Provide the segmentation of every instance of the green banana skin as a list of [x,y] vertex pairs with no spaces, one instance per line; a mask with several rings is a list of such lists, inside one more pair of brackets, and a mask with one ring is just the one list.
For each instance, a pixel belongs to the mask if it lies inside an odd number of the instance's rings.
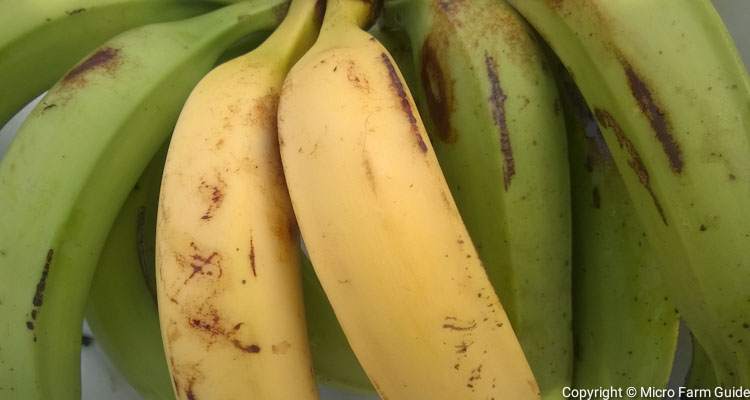
[[189,92],[225,49],[238,39],[250,32],[269,29],[279,23],[287,4],[279,0],[260,0],[233,5],[189,20],[147,26],[118,35],[71,70],[52,88],[26,121],[0,164],[0,207],[4,214],[0,222],[0,273],[10,278],[0,282],[0,310],[4,340],[0,353],[0,397],[16,399],[80,399],[80,336],[87,295],[101,248],[117,213],[140,174],[168,135]]
[[462,216],[492,282],[516,332],[545,399],[561,399],[563,387],[571,385],[573,346],[571,329],[570,266],[571,250],[569,181],[564,119],[560,111],[556,83],[535,34],[506,2],[497,0],[485,0],[448,2],[435,0],[395,0],[385,2],[386,26],[405,30],[413,50],[413,63],[419,79],[411,85],[440,163]]
[[667,388],[677,345],[679,318],[672,304],[665,298],[658,269],[658,257],[645,239],[644,231],[635,214],[635,210],[594,119],[571,79],[561,69],[559,76],[561,96],[568,129],[573,217],[573,319],[575,346],[574,387],[593,389],[603,387],[644,387]]
[[127,380],[146,400],[173,399],[174,395],[161,339],[154,287],[149,284],[155,282],[154,255],[155,225],[161,177],[167,148],[163,147],[150,163],[128,197],[110,231],[100,257],[89,295],[86,318],[96,340],[115,366]]
[[708,0],[662,2],[619,0],[509,0],[512,5],[540,32],[571,73],[602,128],[604,136],[650,242],[662,261],[658,265],[671,300],[690,329],[704,348],[716,371],[719,385],[729,387],[750,384],[750,258],[746,255],[750,244],[750,136],[750,82],[736,49],[718,14]]
[[203,1],[177,0],[26,0],[22,1],[4,0],[0,2],[0,42],[0,87],[4,90],[0,100],[0,126],[4,125],[23,106],[50,87],[72,66],[102,43],[121,32],[142,25],[185,18],[215,9],[218,5]]
[[[708,389],[712,391],[715,387],[719,386],[714,369],[708,356],[702,346],[701,346],[694,337],[692,340],[692,359],[685,386],[691,389]],[[702,397],[705,398],[715,398],[712,396],[710,397]]]
[[316,377],[319,382],[329,386],[351,392],[374,394],[375,391],[353,352],[316,275],[308,257],[304,254],[301,258],[302,280],[303,284],[305,312],[307,318],[308,334]]

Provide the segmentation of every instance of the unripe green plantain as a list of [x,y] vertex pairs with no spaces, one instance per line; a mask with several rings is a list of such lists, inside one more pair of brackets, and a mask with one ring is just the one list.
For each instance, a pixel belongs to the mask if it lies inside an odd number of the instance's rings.
[[571,73],[597,119],[649,241],[661,260],[658,264],[669,297],[692,332],[704,348],[716,371],[718,383],[725,386],[750,385],[750,256],[750,211],[750,82],[736,49],[718,14],[708,0],[678,1],[616,0],[510,0],[511,4],[540,32]]
[[0,284],[0,310],[4,342],[0,349],[0,397],[24,399],[75,399],[80,397],[80,335],[86,300],[100,250],[121,206],[143,169],[166,138],[189,91],[210,68],[223,50],[245,34],[277,25],[286,3],[279,0],[260,0],[235,5],[184,21],[152,25],[127,32],[111,40],[71,70],[52,88],[26,121],[0,164],[0,258],[0,273],[5,277]]
[[562,102],[567,121],[570,161],[573,219],[573,326],[575,340],[574,387],[595,389],[602,387],[645,387],[666,388],[670,375],[677,344],[679,319],[674,307],[665,296],[658,269],[659,260],[645,236],[644,231],[635,214],[635,210],[596,123],[575,86],[567,75],[561,70],[559,74]]
[[161,175],[166,154],[166,147],[153,158],[129,195],[110,231],[101,253],[89,296],[86,318],[96,340],[118,370],[137,391],[147,400],[170,399],[174,397],[159,329],[154,282],[154,245],[157,205]]
[[539,384],[544,399],[560,399],[562,388],[571,384],[573,350],[572,345],[570,285],[570,201],[565,129],[555,81],[537,37],[524,21],[505,1],[487,0],[448,2],[433,0],[394,0],[386,2],[386,25],[404,29],[410,41],[417,80],[412,87],[446,179],[489,277],[504,306]]
[[716,375],[712,364],[708,356],[705,351],[694,337],[692,340],[692,356],[691,363],[687,377],[685,386],[691,389],[708,389],[713,391],[715,387],[719,386],[717,382]]
[[215,9],[217,5],[207,1],[162,0],[1,0],[0,5],[0,84],[3,94],[0,98],[0,127],[24,105],[54,84],[56,80],[88,53],[113,36],[128,29],[145,24],[184,18]]

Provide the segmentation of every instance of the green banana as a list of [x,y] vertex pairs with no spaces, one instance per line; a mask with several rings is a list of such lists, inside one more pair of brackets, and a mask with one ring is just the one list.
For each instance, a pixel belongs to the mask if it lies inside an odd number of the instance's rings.
[[666,388],[669,379],[676,350],[679,327],[679,319],[673,305],[665,298],[657,267],[659,258],[644,237],[643,228],[635,215],[635,210],[594,119],[571,80],[561,71],[559,75],[562,101],[567,123],[570,161],[573,219],[573,322],[575,343],[574,388],[621,387],[647,387]]
[[649,241],[661,260],[658,265],[670,298],[712,362],[721,386],[750,385],[750,260],[746,253],[750,245],[750,149],[750,80],[730,36],[709,0],[659,2],[623,0],[510,0],[511,4],[540,32],[571,73],[597,119]]
[[133,189],[115,221],[102,250],[97,269],[92,282],[86,313],[86,319],[98,343],[116,367],[133,387],[146,399],[170,399],[174,397],[160,335],[155,293],[154,258],[155,225],[161,175],[166,155],[166,146],[154,157]]
[[720,385],[718,385],[715,372],[708,356],[705,351],[694,337],[692,340],[692,357],[690,366],[686,381],[686,387],[692,389],[707,389],[711,390]]
[[308,322],[307,326],[309,339],[317,380],[323,384],[348,391],[367,393],[374,393],[375,390],[356,358],[337,320],[333,310],[314,271],[312,264],[307,256],[303,255],[301,259],[302,281],[303,285],[305,312]]
[[33,399],[72,399],[80,397],[80,335],[87,296],[99,253],[110,228],[133,185],[176,121],[180,108],[195,83],[208,71],[225,48],[249,32],[269,29],[279,23],[287,4],[282,0],[260,0],[236,4],[190,20],[152,25],[129,31],[112,39],[71,70],[52,88],[26,121],[0,164],[0,207],[4,214],[0,224],[0,273],[8,278],[0,283],[0,310],[4,340],[0,350],[0,396],[4,398]]
[[555,81],[535,34],[506,2],[495,0],[479,0],[468,2],[448,2],[436,0],[392,0],[385,3],[386,25],[406,31],[413,51],[413,63],[420,80],[411,86],[449,186],[491,281],[507,312],[540,387],[543,399],[562,398],[561,389],[571,384],[572,352],[570,282],[570,199],[564,126]]
[[4,125],[21,107],[50,87],[74,64],[102,43],[118,33],[144,24],[180,19],[206,12],[218,6],[207,1],[173,0],[27,0],[23,1],[1,0],[0,5],[0,84],[4,94],[0,98],[0,126]]

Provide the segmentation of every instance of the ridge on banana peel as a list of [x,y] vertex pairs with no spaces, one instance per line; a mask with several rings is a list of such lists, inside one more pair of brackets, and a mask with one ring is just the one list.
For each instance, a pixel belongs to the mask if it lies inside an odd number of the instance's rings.
[[174,397],[160,333],[156,302],[155,282],[148,282],[154,279],[154,240],[159,190],[166,150],[165,145],[150,162],[128,197],[110,231],[100,256],[97,269],[91,285],[86,314],[86,319],[97,342],[114,365],[130,384],[145,400],[170,399]]
[[360,0],[329,0],[318,41],[289,72],[282,89],[278,118],[280,147],[285,176],[300,230],[317,275],[355,354],[382,398],[483,399],[489,397],[523,399],[539,398],[538,388],[506,316],[490,284],[450,194],[410,94],[391,56],[375,38],[360,29],[372,19],[372,3]]
[[709,0],[661,2],[614,0],[510,0],[511,4],[539,31],[571,73],[598,121],[649,240],[661,260],[659,266],[669,297],[713,364],[719,384],[723,386],[750,385],[750,303],[747,289],[750,285],[750,230],[750,136],[747,131],[750,124],[750,80],[730,36]]
[[3,89],[3,94],[0,98],[0,128],[22,107],[51,86],[70,68],[99,45],[120,32],[146,24],[180,19],[211,11],[219,6],[208,1],[150,0],[30,0],[19,1],[5,0],[0,3],[0,85]]
[[174,124],[179,108],[193,86],[208,70],[223,50],[245,34],[275,26],[286,5],[284,1],[261,0],[234,5],[183,21],[151,25],[126,32],[112,39],[67,73],[48,93],[21,127],[18,134],[0,163],[0,208],[6,213],[0,222],[0,272],[15,278],[0,282],[0,311],[3,315],[4,344],[0,348],[0,397],[24,399],[74,399],[80,397],[80,337],[86,299],[100,250],[113,221],[133,185]]
[[546,55],[535,33],[504,0],[477,0],[469,2],[444,2],[436,0],[386,1],[384,18],[389,28],[401,30],[408,37],[412,50],[411,62],[418,75],[412,89],[443,172],[490,280],[505,308],[545,399],[560,399],[563,388],[571,385],[573,357],[571,323],[571,282],[570,195],[564,119],[560,111],[558,90]]
[[659,260],[654,250],[644,236],[643,229],[635,214],[635,210],[594,119],[569,76],[558,65],[557,72],[564,112],[567,121],[573,208],[573,328],[575,339],[574,388],[629,387],[666,388],[671,374],[678,340],[679,318],[672,304],[664,296],[664,289],[658,271]]
[[300,275],[298,235],[283,176],[276,131],[276,109],[280,89],[287,71],[314,41],[322,17],[318,2],[310,0],[293,0],[283,22],[261,46],[247,54],[220,65],[205,76],[193,90],[183,108],[171,139],[160,191],[156,237],[156,278],[161,332],[176,397],[180,399],[318,399],[307,335]]

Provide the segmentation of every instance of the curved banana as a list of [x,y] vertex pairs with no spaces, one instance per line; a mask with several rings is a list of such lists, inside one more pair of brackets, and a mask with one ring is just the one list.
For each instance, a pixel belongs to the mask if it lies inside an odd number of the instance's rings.
[[287,71],[314,40],[320,17],[317,2],[312,0],[294,0],[285,21],[258,49],[215,68],[195,88],[184,106],[171,140],[162,183],[157,224],[156,248],[157,288],[161,331],[176,396],[181,399],[314,399],[318,397],[307,338],[299,266],[298,234],[283,177],[276,132],[276,110],[279,92]]
[[0,5],[0,87],[4,90],[0,100],[0,126],[4,125],[21,107],[50,87],[72,66],[98,46],[118,33],[145,24],[185,18],[209,11],[217,6],[207,1],[161,0],[1,0]]
[[644,231],[635,214],[635,210],[594,119],[571,80],[560,68],[559,76],[563,109],[567,120],[573,208],[573,328],[575,337],[574,388],[621,387],[667,388],[677,346],[679,318],[671,302],[666,299],[658,268],[659,260],[649,242],[644,239]]
[[148,277],[154,278],[154,242],[159,189],[166,152],[166,146],[152,160],[134,187],[116,219],[107,237],[91,286],[86,313],[86,318],[96,340],[116,367],[133,387],[147,400],[170,399],[174,396],[159,329],[155,289]]
[[750,137],[750,80],[730,36],[709,0],[659,2],[624,0],[509,0],[546,39],[571,73],[598,121],[633,204],[651,244],[662,260],[658,265],[671,300],[712,361],[720,384],[724,386],[750,385],[750,257],[746,254],[750,244]]
[[293,68],[283,86],[279,108],[279,141],[286,179],[297,219],[315,271],[354,351],[380,396],[389,399],[538,399],[538,389],[519,344],[481,264],[451,196],[409,92],[389,53],[375,38],[359,28],[373,18],[372,2],[364,0],[331,0],[328,4],[319,40]]
[[0,325],[4,340],[0,350],[0,397],[14,399],[76,399],[80,397],[80,336],[87,296],[99,253],[108,232],[131,188],[172,127],[182,104],[193,86],[207,72],[224,49],[246,33],[275,26],[286,4],[279,0],[259,0],[234,5],[188,20],[152,25],[127,32],[112,39],[71,70],[52,88],[23,125],[0,165],[0,274],[10,278],[0,281]]
[[459,210],[497,294],[505,308],[545,399],[562,399],[562,388],[571,385],[573,350],[571,323],[571,283],[570,194],[564,121],[561,113],[557,88],[546,56],[535,33],[504,0],[479,0],[450,3],[438,0],[392,0],[386,2],[385,15],[388,24],[406,32],[413,50],[413,61],[421,86],[413,90],[439,161]]
[[[90,292],[86,317],[94,336],[114,365],[146,399],[174,398],[167,365],[163,350],[157,311],[154,255],[154,247],[158,199],[166,150],[157,154],[139,179],[120,212],[103,247]],[[309,316],[307,327],[316,378],[320,383],[350,391],[369,392],[374,391],[354,356],[307,258],[302,256],[302,282],[304,297],[305,314]]]

